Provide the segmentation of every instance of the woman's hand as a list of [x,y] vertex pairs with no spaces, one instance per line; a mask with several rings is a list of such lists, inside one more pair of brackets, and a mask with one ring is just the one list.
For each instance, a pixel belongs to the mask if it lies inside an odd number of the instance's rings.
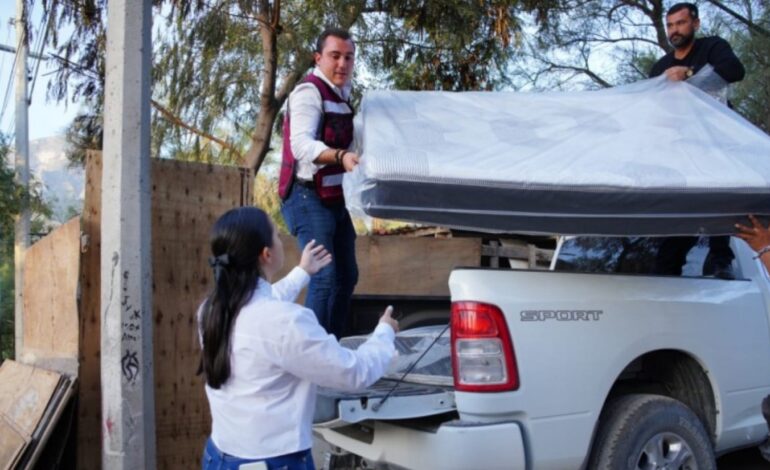
[[389,305],[385,310],[378,323],[385,323],[391,326],[396,334],[399,330],[399,326],[398,321],[393,318],[392,319],[393,307]]
[[331,254],[327,251],[323,245],[317,244],[315,240],[311,240],[304,248],[300,259],[299,267],[306,271],[311,276],[315,274],[327,265],[331,263],[332,259]]
[[745,226],[741,224],[735,224],[736,229],[738,229],[736,236],[746,241],[753,250],[758,251],[767,246],[770,245],[770,226],[764,227],[753,215],[749,215],[749,218],[752,224],[752,227]]

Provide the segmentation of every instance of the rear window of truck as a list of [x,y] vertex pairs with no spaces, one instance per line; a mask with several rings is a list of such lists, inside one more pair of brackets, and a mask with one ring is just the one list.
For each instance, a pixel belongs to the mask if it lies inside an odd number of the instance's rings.
[[[658,252],[662,238],[639,237],[572,237],[564,240],[558,254],[554,270],[559,271],[599,273],[654,274]],[[687,261],[682,270],[682,276],[701,276],[704,261],[709,251],[708,239],[702,236],[687,255]]]

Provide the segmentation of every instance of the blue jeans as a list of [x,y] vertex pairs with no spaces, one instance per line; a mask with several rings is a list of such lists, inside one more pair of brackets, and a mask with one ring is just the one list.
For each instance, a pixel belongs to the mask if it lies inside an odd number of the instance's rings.
[[312,277],[309,283],[305,306],[314,311],[320,323],[328,333],[334,334],[338,339],[346,334],[349,326],[350,301],[358,278],[358,270],[355,257],[355,232],[349,213],[343,204],[332,206],[323,205],[315,190],[295,183],[288,198],[282,203],[281,211],[290,231],[298,240],[300,251],[312,239],[325,246],[332,256],[332,262]]
[[219,450],[209,437],[206,443],[202,460],[202,470],[238,470],[240,465],[257,462],[264,462],[267,466],[268,470],[315,470],[315,468],[310,449],[293,453],[261,460],[243,459],[229,455]]

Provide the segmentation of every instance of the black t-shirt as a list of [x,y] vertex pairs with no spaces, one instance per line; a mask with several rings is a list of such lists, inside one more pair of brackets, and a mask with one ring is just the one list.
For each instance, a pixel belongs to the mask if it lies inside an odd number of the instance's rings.
[[737,82],[744,78],[745,70],[742,64],[726,41],[718,36],[696,38],[693,47],[686,57],[680,60],[675,58],[673,51],[665,55],[654,64],[649,74],[650,78],[663,74],[665,70],[673,66],[684,66],[691,67],[696,74],[704,65],[710,64],[719,75],[729,83]]

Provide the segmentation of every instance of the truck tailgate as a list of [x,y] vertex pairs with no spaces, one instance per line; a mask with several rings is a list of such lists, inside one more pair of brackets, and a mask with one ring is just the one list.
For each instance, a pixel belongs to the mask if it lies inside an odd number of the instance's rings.
[[[407,330],[398,334],[395,343],[398,354],[389,368],[384,378],[367,389],[353,392],[319,388],[314,419],[316,426],[333,427],[370,419],[381,419],[388,420],[417,418],[452,412],[455,408],[448,328],[444,326],[433,326]],[[342,339],[341,344],[352,349],[356,348],[367,338],[361,335]]]

